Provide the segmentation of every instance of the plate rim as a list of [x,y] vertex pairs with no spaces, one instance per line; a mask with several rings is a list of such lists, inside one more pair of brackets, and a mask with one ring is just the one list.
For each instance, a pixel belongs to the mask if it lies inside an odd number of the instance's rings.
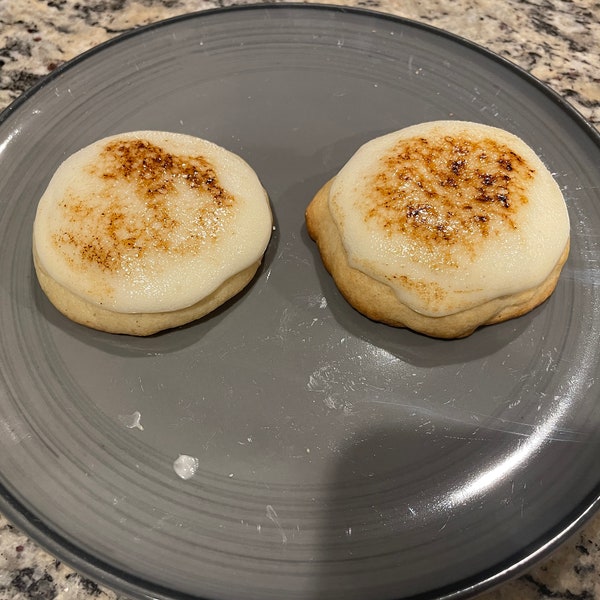
[[[23,105],[45,87],[74,67],[108,48],[119,44],[131,38],[180,22],[202,19],[219,13],[252,11],[329,12],[350,14],[392,22],[444,38],[476,52],[504,67],[544,94],[569,117],[600,151],[600,131],[574,106],[548,85],[511,60],[500,55],[480,44],[462,36],[433,25],[371,8],[320,3],[307,3],[295,1],[272,4],[265,2],[225,6],[193,11],[159,20],[124,31],[60,64],[56,69],[40,78],[35,84],[22,93],[0,112],[0,128]],[[48,553],[64,562],[78,572],[119,593],[150,600],[204,600],[200,596],[181,593],[132,575],[93,556],[45,524],[11,494],[10,490],[0,481],[0,510],[3,516]],[[517,577],[545,558],[560,545],[585,525],[600,509],[600,476],[597,485],[571,512],[537,539],[517,553],[483,571],[441,587],[408,597],[401,596],[405,600],[456,600],[472,597]]]
[[9,103],[0,113],[0,126],[23,103],[56,78],[81,62],[111,46],[118,44],[127,39],[177,22],[197,19],[219,13],[270,10],[291,10],[344,13],[368,16],[399,23],[449,39],[482,54],[509,69],[542,92],[577,121],[577,125],[585,131],[600,148],[600,131],[573,105],[547,84],[510,59],[502,56],[480,44],[460,35],[430,24],[379,10],[358,6],[349,6],[317,2],[313,3],[299,1],[272,3],[264,0],[247,4],[223,6],[193,11],[159,20],[121,32],[62,63],[49,73],[41,76],[39,80]]

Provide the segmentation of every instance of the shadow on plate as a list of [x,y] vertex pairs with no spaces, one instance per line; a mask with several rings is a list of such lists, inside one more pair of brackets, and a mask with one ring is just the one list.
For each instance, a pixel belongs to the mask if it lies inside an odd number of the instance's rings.
[[467,338],[452,340],[435,339],[406,329],[396,328],[375,322],[357,312],[342,296],[330,275],[323,266],[316,244],[311,240],[303,224],[302,229],[302,239],[310,250],[323,294],[334,317],[343,328],[355,336],[389,352],[398,358],[417,366],[437,366],[462,363],[494,354],[524,333],[531,325],[542,306],[519,318],[491,326],[483,327]]
[[485,495],[476,492],[468,495],[468,483],[477,480],[478,469],[492,473],[495,462],[505,452],[511,452],[518,442],[503,439],[498,432],[473,436],[468,424],[456,426],[453,439],[437,433],[430,435],[405,423],[392,424],[357,433],[332,457],[329,492],[323,503],[315,560],[315,587],[312,598],[355,600],[408,597],[444,588],[484,569],[487,560],[495,563],[493,554],[497,544],[499,554],[509,548],[520,548],[522,531],[519,518],[529,492],[511,476],[490,480]]
[[[281,287],[277,290],[285,295],[302,283],[306,283],[314,294],[316,285],[320,293],[327,301],[328,307],[342,330],[387,351],[401,359],[417,366],[435,366],[461,363],[491,355],[505,347],[528,330],[543,306],[517,319],[480,329],[468,338],[457,340],[443,340],[431,338],[405,329],[399,329],[371,321],[352,308],[341,295],[331,277],[324,268],[316,244],[308,237],[303,214],[316,193],[341,167],[363,142],[383,132],[372,132],[367,134],[345,138],[318,149],[308,155],[291,154],[289,149],[274,149],[268,153],[270,160],[268,173],[278,174],[278,179],[294,183],[282,186],[280,181],[266,179],[267,187],[277,190],[274,197],[275,213],[279,211],[282,225],[286,230],[293,231],[301,248],[295,248],[295,252],[310,260],[313,268],[308,282],[290,281],[292,274],[280,280],[272,279],[269,285]],[[289,165],[293,165],[295,176],[290,171]]]

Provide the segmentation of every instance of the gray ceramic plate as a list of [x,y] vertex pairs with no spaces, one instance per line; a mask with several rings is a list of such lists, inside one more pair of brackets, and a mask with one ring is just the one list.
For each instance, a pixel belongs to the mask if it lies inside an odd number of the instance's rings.
[[[586,518],[597,505],[600,492],[599,312],[600,146],[591,128],[552,93],[507,63],[459,39],[410,22],[371,13],[327,7],[263,6],[190,15],[137,31],[96,49],[56,72],[2,115],[0,130],[0,266],[0,509],[45,548],[96,579],[134,596],[264,599],[436,597],[469,595],[515,573],[554,546]],[[492,124],[518,133],[540,153],[564,190],[572,219],[572,252],[555,294],[546,304],[520,319],[481,330],[465,341],[439,341],[372,323],[348,308],[325,272],[303,225],[303,211],[317,189],[369,138],[422,120],[457,117]],[[72,324],[56,312],[39,290],[31,264],[30,233],[36,203],[55,168],[69,154],[93,140],[120,131],[147,128],[181,131],[208,138],[242,155],[257,170],[272,199],[277,227],[260,273],[247,291],[215,314],[191,326],[145,340],[104,334]]]

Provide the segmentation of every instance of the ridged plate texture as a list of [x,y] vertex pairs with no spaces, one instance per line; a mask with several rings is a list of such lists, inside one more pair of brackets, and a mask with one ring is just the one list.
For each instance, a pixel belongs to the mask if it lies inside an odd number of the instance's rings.
[[[463,40],[414,23],[369,12],[328,7],[278,5],[205,12],[157,24],[117,38],[58,70],[4,113],[0,125],[0,511],[56,555],[96,579],[134,597],[248,599],[374,599],[467,596],[517,572],[556,545],[595,510],[600,494],[600,401],[599,374],[600,145],[593,129],[551,92],[508,63]],[[516,132],[540,154],[565,193],[572,224],[571,254],[553,297],[523,318],[483,329],[463,341],[442,341],[373,323],[353,311],[337,292],[304,228],[304,211],[311,198],[365,140],[420,121],[451,118],[475,120]],[[145,339],[104,334],[70,323],[51,306],[38,287],[31,260],[31,229],[37,201],[59,163],[77,149],[105,135],[136,129],[171,129],[207,138],[243,156],[258,173],[272,200],[276,227],[261,270],[245,293],[197,324]],[[192,470],[181,470],[180,455],[190,456]]]

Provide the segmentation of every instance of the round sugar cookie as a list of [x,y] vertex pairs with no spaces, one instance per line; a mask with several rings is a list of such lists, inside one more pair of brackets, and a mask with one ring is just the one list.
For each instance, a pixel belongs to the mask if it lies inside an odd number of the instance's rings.
[[569,219],[565,200],[553,176],[531,147],[517,136],[498,128],[465,121],[436,121],[412,126],[366,142],[316,195],[306,210],[306,226],[338,288],[352,306],[369,318],[399,327],[406,327],[434,337],[455,338],[470,335],[476,328],[522,315],[543,302],[553,291],[569,251]]
[[253,169],[239,156],[213,143],[190,135],[157,131],[137,131],[119,134],[99,140],[71,155],[59,166],[39,202],[33,227],[33,259],[40,286],[57,309],[74,321],[102,331],[135,335],[148,335],[191,322],[211,312],[246,287],[258,269],[272,233],[272,217],[267,195]]

